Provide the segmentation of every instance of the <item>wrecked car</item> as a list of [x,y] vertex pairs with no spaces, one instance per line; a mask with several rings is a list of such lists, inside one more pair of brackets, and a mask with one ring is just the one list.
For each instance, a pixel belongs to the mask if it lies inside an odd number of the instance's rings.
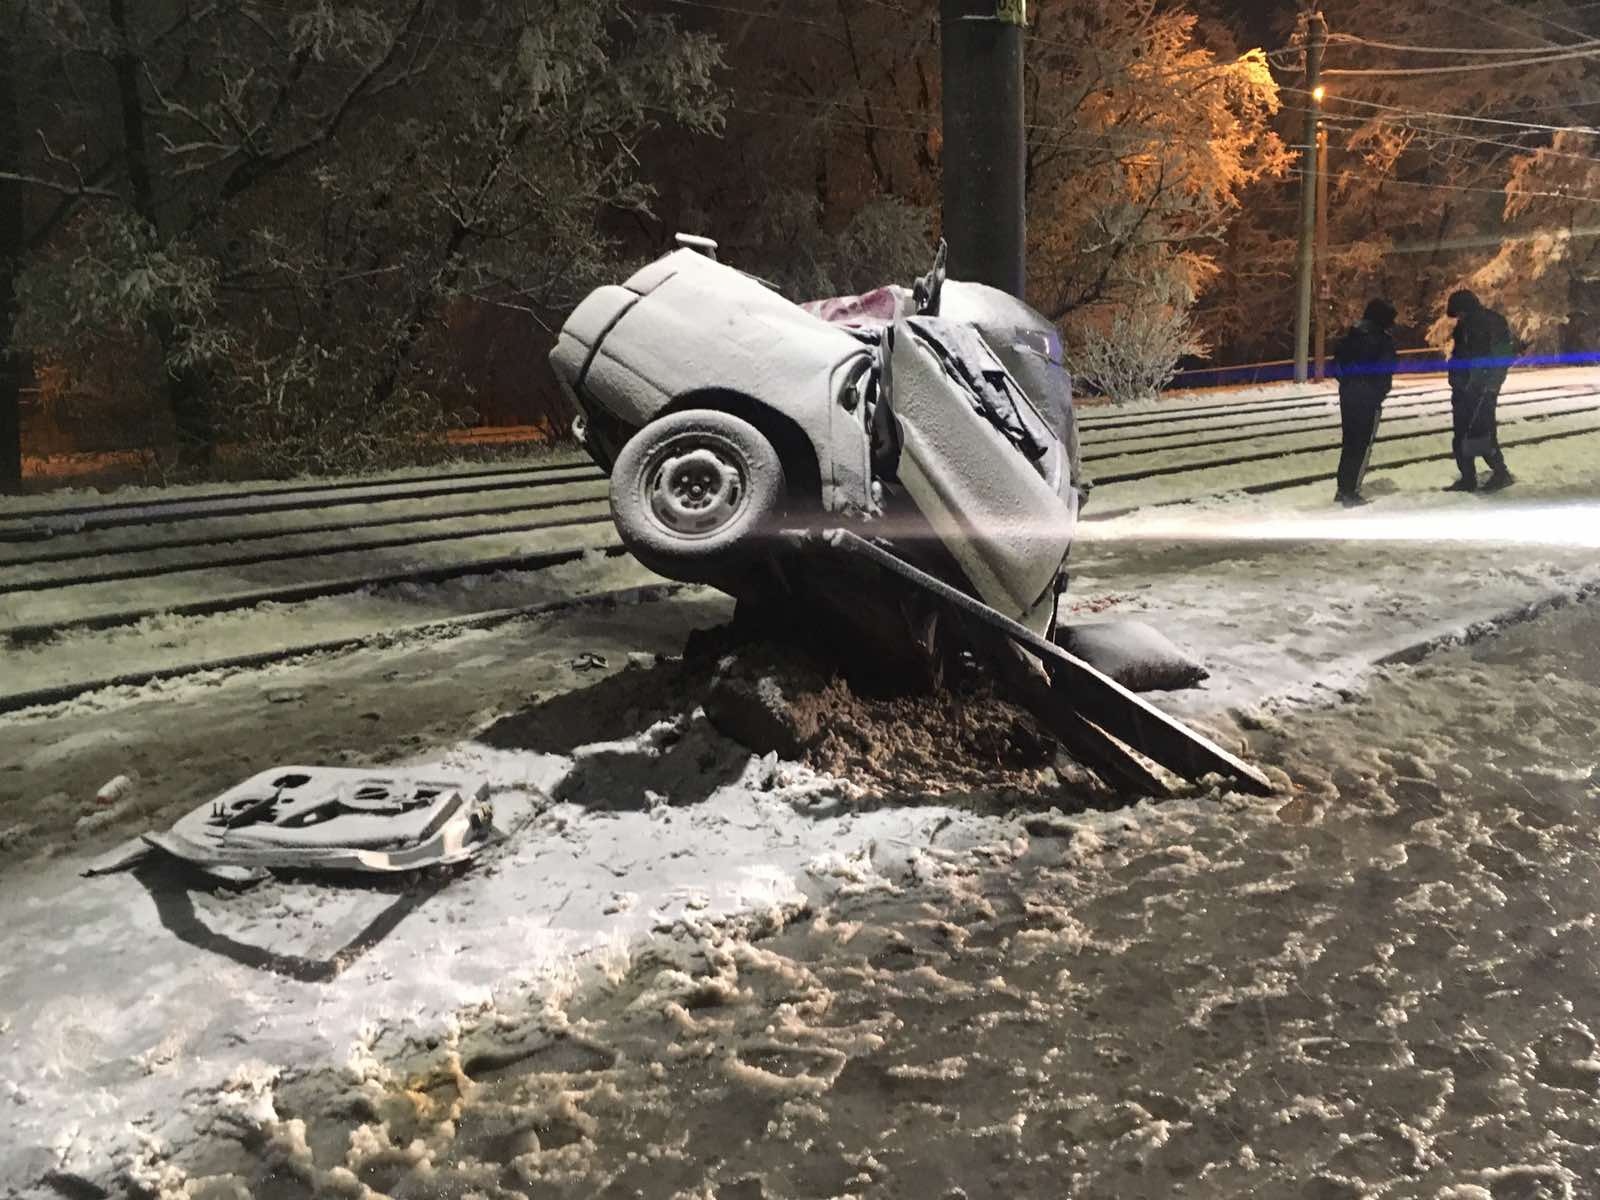
[[1058,331],[1042,315],[1003,291],[946,277],[943,245],[931,270],[910,288],[885,287],[861,297],[802,305],[715,257],[714,243],[680,237],[681,248],[585,298],[563,326],[549,360],[576,413],[575,435],[610,478],[611,508],[620,539],[641,563],[669,578],[716,586],[768,620],[828,628],[836,645],[860,645],[889,672],[921,671],[934,681],[953,657],[982,658],[1077,757],[1113,782],[1146,791],[1162,788],[1143,758],[1193,779],[1215,771],[1254,791],[1271,790],[1256,770],[1167,716],[1056,644],[1060,605],[1082,495],[1075,419]]
[[986,604],[1041,633],[1050,631],[1078,508],[1076,441],[1070,394],[1057,332],[1044,318],[1002,291],[944,279],[942,262],[923,281],[903,317],[831,322],[784,298],[765,284],[694,249],[680,249],[586,298],[564,326],[550,361],[579,414],[578,437],[612,479],[611,500],[621,540],[642,563],[669,577],[748,592],[778,528],[830,520],[881,522],[904,544],[939,545],[955,559],[962,576]]

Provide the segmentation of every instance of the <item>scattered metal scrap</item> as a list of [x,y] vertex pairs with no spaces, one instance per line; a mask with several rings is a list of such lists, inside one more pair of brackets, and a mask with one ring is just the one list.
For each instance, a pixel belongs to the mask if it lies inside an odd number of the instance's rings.
[[443,778],[423,770],[380,772],[287,765],[262,772],[189,813],[166,832],[145,834],[92,865],[85,873],[95,875],[130,868],[157,850],[234,882],[258,878],[275,869],[388,874],[464,862],[498,839],[486,780]]

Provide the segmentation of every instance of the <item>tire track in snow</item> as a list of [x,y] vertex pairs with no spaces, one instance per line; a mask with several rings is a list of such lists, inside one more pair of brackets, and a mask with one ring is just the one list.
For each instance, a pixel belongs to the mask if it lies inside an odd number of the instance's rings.
[[589,554],[619,555],[624,553],[612,534],[514,555],[506,555],[404,569],[348,575],[298,584],[219,593],[195,599],[84,614],[46,621],[17,621],[0,627],[0,635],[16,645],[48,640],[70,631],[104,629],[133,624],[159,616],[204,616],[256,607],[267,603],[286,604],[401,584],[436,584],[469,576],[541,569],[580,559]]
[[310,656],[341,652],[408,638],[440,636],[468,629],[482,629],[528,617],[551,615],[577,609],[650,603],[682,593],[688,586],[668,581],[588,593],[519,606],[492,609],[483,612],[388,627],[384,629],[321,640],[296,643],[245,654],[213,657],[162,668],[146,668],[90,678],[66,684],[0,695],[0,715],[66,703],[90,693],[114,688],[135,687],[204,673],[256,669]]
[[[1261,495],[1302,486],[1335,481],[1337,471],[1330,469],[1296,476],[1253,483],[1245,483],[1210,491],[1144,502],[1086,514],[1083,519],[1089,521],[1108,521],[1151,508],[1161,508],[1215,499],[1232,494]],[[1501,439],[1502,449],[1512,449],[1587,436],[1600,436],[1600,425],[1587,425],[1579,428],[1515,439]],[[1447,450],[1369,465],[1368,475],[1431,462],[1453,462],[1453,455]]]
[[341,479],[316,482],[293,481],[217,491],[122,500],[54,508],[24,509],[17,517],[33,520],[70,519],[95,514],[147,509],[157,509],[277,496],[319,494],[443,481],[490,478],[514,475],[536,475],[591,465],[587,457],[573,455],[549,462],[528,465],[491,467],[469,470],[451,470]]
[[466,531],[453,531],[373,539],[362,542],[348,542],[302,549],[239,555],[223,558],[134,567],[75,576],[52,577],[11,582],[0,581],[0,595],[127,581],[213,569],[225,569],[322,557],[337,553],[353,553],[402,548],[477,537],[502,536],[610,522],[609,506],[602,502],[565,505],[569,512],[538,521],[489,526]]
[[[408,513],[365,519],[219,533],[185,538],[71,548],[0,560],[0,571],[74,561],[86,558],[100,559],[111,556],[143,554],[231,545],[236,543],[344,532],[402,525],[473,519],[544,510],[607,497],[605,480],[597,480],[584,494],[557,499],[439,512]],[[581,484],[567,485],[577,490]]]
[[[1300,446],[1283,446],[1265,449],[1254,453],[1176,463],[1095,477],[1095,486],[1106,486],[1262,462],[1269,462],[1306,454],[1335,454],[1342,448],[1339,440]],[[1600,411],[1600,403],[1593,395],[1583,398],[1584,402],[1544,412],[1516,415],[1512,419],[1499,422],[1501,427],[1524,425],[1543,420]],[[1374,445],[1427,438],[1436,438],[1451,432],[1447,424],[1389,434],[1380,433],[1373,439]],[[1521,403],[1546,403],[1550,401],[1525,401]]]
[[[465,483],[418,481],[428,486],[368,489],[357,495],[354,488],[297,500],[301,493],[276,494],[274,499],[258,500],[243,496],[241,504],[217,503],[199,512],[174,505],[154,510],[148,505],[98,516],[73,517],[58,528],[39,525],[0,527],[0,542],[36,541],[62,534],[73,534],[131,526],[162,525],[213,517],[254,516],[287,511],[308,511],[363,504],[417,500],[490,491],[519,490],[530,487],[526,472],[513,478],[478,480]],[[601,478],[596,468],[578,465],[540,473],[561,476],[539,480],[540,485],[553,485]]]
[[[1085,443],[1095,447],[1096,453],[1083,455],[1086,462],[1172,450],[1255,441],[1301,433],[1339,430],[1341,425],[1337,419],[1324,421],[1315,416],[1289,416],[1231,424],[1192,426],[1103,442],[1096,438]],[[1430,395],[1395,404],[1384,404],[1384,421],[1413,420],[1449,413],[1448,397]],[[1498,406],[1502,410],[1558,397],[1593,395],[1591,390],[1566,385],[1504,393],[1518,398],[1504,401]],[[1233,436],[1194,440],[1196,436],[1213,433],[1238,434]],[[1324,411],[1337,416],[1337,403],[1329,402]],[[1161,439],[1162,445],[1144,445]],[[1240,434],[1241,429],[1254,432]]]
[[[1096,409],[1080,410],[1080,428],[1091,431],[1137,427],[1154,423],[1169,423],[1174,419],[1204,419],[1219,416],[1239,416],[1273,410],[1288,411],[1322,406],[1338,399],[1335,389],[1318,392],[1310,392],[1290,397],[1275,397],[1246,402],[1223,402],[1186,408],[1163,408],[1159,402],[1153,407],[1130,412],[1114,412],[1098,415]],[[1424,386],[1396,389],[1390,396],[1409,396],[1433,392],[1449,392],[1444,384],[1431,384]]]
[[[326,555],[371,553],[606,523],[597,506],[605,490],[604,476],[581,462],[560,462],[529,468],[464,472],[386,481],[353,481],[259,489],[253,492],[165,498],[80,507],[74,512],[102,522],[102,530],[156,525],[176,532],[238,517],[243,528],[165,539],[155,536],[111,547],[72,546],[28,555],[0,565],[0,591],[37,593],[234,568],[316,560]],[[404,583],[428,584],[504,571],[536,571],[592,552],[621,553],[613,538],[583,539],[517,554],[499,554],[385,570],[335,571],[328,577],[238,590],[237,580],[197,578],[197,594],[72,612],[68,598],[63,616],[19,621],[0,632],[21,644],[70,632],[124,627],[160,615],[206,617],[241,612],[266,603],[293,605],[318,598]],[[1219,404],[1085,420],[1090,462],[1119,458],[1131,463],[1175,452],[1172,445],[1154,445],[1117,454],[1098,451],[1103,438],[1115,445],[1122,430],[1162,423],[1166,428],[1121,439],[1148,442],[1251,427],[1226,418],[1240,415],[1265,425],[1293,422],[1292,412],[1333,407],[1334,393],[1322,391],[1241,404]],[[137,564],[8,586],[3,573],[11,568],[113,555],[163,554],[249,542],[270,543],[321,534],[338,535],[371,528],[475,519],[541,509],[549,518],[497,526],[236,553],[204,561]],[[421,505],[437,498],[482,491],[559,488],[584,491],[582,498],[524,505],[476,506],[453,512],[429,509],[288,527],[255,528],[251,519],[288,511],[336,509],[360,505]],[[1258,436],[1190,441],[1184,450],[1248,440],[1264,447],[1262,454],[1168,464],[1111,477],[1105,484],[1124,487],[1142,479],[1199,474],[1223,466],[1277,461],[1290,455],[1337,450],[1333,444],[1271,450],[1272,442],[1336,427],[1330,423],[1309,427],[1296,424]],[[1597,394],[1575,385],[1534,384],[1505,392],[1507,409]],[[1447,396],[1441,387],[1430,385],[1397,391],[1404,420],[1427,420]],[[1212,493],[1273,491],[1334,478],[1330,469],[1287,479],[1259,479]],[[312,627],[296,646],[254,653],[251,662],[316,651],[324,642]],[[55,691],[82,694],[126,673],[112,670],[80,684],[55,684]],[[1090,521],[1204,497],[1188,495],[1090,515]],[[1510,447],[1600,432],[1589,427],[1505,442]],[[163,679],[206,669],[216,656],[163,668]],[[1379,438],[1386,443],[1438,435],[1449,428],[1442,425]],[[1373,472],[1449,457],[1437,453],[1372,465]],[[381,636],[376,632],[332,639],[345,645]],[[1590,404],[1539,419],[1589,411]]]

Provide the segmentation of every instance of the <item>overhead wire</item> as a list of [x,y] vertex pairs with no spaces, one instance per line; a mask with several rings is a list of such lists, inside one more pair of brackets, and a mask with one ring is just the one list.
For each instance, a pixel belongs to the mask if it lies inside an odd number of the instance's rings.
[[[1581,126],[1558,126],[1455,113],[1444,113],[1336,96],[1338,102],[1414,117],[1482,123],[1534,132],[1575,132],[1600,135],[1600,128]],[[1583,45],[1556,48],[1554,53],[1493,62],[1441,68],[1398,69],[1394,71],[1346,69],[1334,69],[1323,72],[1330,75],[1373,74],[1425,74],[1506,67],[1586,57],[1600,56],[1600,41]],[[1084,140],[1065,140],[1047,143],[1050,148],[1104,149],[1107,141],[1119,139],[1131,144],[1153,140],[1146,134],[1124,134],[1117,130],[1089,131],[1033,121],[1026,128],[1043,133],[1071,133]],[[678,6],[756,18],[832,31],[828,23],[784,13],[709,0],[664,0]],[[1365,175],[1345,169],[1335,174],[1398,186],[1504,196],[1504,189],[1499,189]],[[848,117],[830,116],[826,119],[838,124],[884,132],[927,136],[935,130],[933,125],[895,125],[864,121]],[[732,110],[770,119],[817,121],[816,114],[730,104]],[[1174,78],[1203,72],[1224,73],[1236,65],[1230,62],[1212,62],[1155,74],[1154,78]],[[1495,145],[1524,152],[1537,149],[1475,136],[1406,126],[1416,132]],[[767,92],[773,99],[847,110],[853,107],[847,102]],[[1600,197],[1565,192],[1519,191],[1518,195],[1587,203],[1600,203]],[[448,36],[427,39],[502,51],[506,47],[488,45]],[[1339,39],[1386,49],[1419,49],[1340,35]],[[1029,37],[1040,44],[1080,50],[1079,44],[1046,38]],[[1543,152],[1600,163],[1600,159],[1540,148]],[[869,3],[886,10],[906,11],[886,0],[865,0]],[[878,107],[917,117],[923,115],[915,110]],[[1269,59],[1289,52],[1294,48],[1282,48],[1269,52]],[[1290,166],[1288,173],[1296,176],[1305,175],[1303,168]],[[1284,86],[1281,90],[1304,95],[1306,90]],[[277,8],[268,2],[259,7]],[[1448,48],[1427,48],[1431,52]],[[1582,103],[1600,104],[1600,100]],[[1306,111],[1288,106],[1292,111]],[[1591,7],[1600,7],[1599,0]]]
[[1321,74],[1328,77],[1409,77],[1460,74],[1525,66],[1538,66],[1556,62],[1600,56],[1600,45],[1591,45],[1573,49],[1498,61],[1432,67],[1326,68]]
[[[1462,131],[1453,132],[1415,123],[1402,116],[1379,118],[1403,130],[1441,141],[1455,141],[1499,147],[1525,154],[1540,154],[1545,156],[1600,164],[1600,156],[1558,149],[1552,146],[1527,145]],[[1338,114],[1329,114],[1301,106],[1284,105],[1286,111],[1319,115],[1340,129],[1350,130],[1360,127],[1348,123],[1355,118]]]
[[[1384,111],[1404,113],[1408,115],[1509,127],[1532,131],[1557,133],[1572,132],[1588,134],[1600,134],[1600,127],[1544,124],[1458,113],[1451,113],[1390,104],[1334,94],[1326,94],[1325,100]],[[1311,92],[1305,89],[1283,85],[1279,90],[1309,97]]]
[[1553,28],[1581,37],[1590,36],[1583,31],[1576,29],[1544,14],[1525,9],[1511,3],[1507,0],[1489,0],[1502,8],[1522,17],[1530,18],[1543,23]]
[[[1445,47],[1421,44],[1396,43],[1366,38],[1358,35],[1338,33],[1331,33],[1326,36],[1328,44],[1347,44],[1408,53],[1439,55],[1469,55],[1502,56],[1527,55],[1532,47]],[[1600,39],[1591,38],[1584,43],[1566,46],[1550,43],[1551,49],[1565,49],[1600,48]]]
[[1592,107],[1600,104],[1600,97],[1592,100],[1583,100],[1565,101],[1517,109],[1499,111],[1499,116],[1508,117],[1546,112]]
[[767,10],[751,9],[712,0],[663,0],[663,2],[683,7],[694,8],[756,18],[774,20],[826,29],[832,32],[834,27],[824,22]]
[[[1382,176],[1345,169],[1329,172],[1332,178],[1353,178],[1384,185],[1499,196],[1503,199],[1509,196],[1507,189],[1403,179],[1386,175]],[[1547,198],[1574,202],[1600,204],[1600,197],[1583,193],[1557,192],[1518,189],[1514,195],[1521,197]],[[1291,165],[1287,174],[1306,178],[1312,174],[1301,167]]]

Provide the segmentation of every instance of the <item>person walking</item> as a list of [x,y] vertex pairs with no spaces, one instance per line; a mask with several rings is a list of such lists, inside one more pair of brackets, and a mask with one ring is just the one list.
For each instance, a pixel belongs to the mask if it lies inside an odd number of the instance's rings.
[[1349,506],[1362,504],[1361,488],[1377,429],[1381,407],[1390,390],[1397,358],[1395,344],[1390,331],[1396,319],[1396,309],[1387,299],[1377,298],[1367,304],[1361,319],[1342,336],[1332,351],[1338,379],[1342,441],[1337,477],[1336,502]]
[[1497,401],[1518,344],[1502,314],[1484,306],[1473,292],[1463,289],[1450,294],[1445,315],[1455,318],[1448,374],[1451,391],[1453,426],[1452,451],[1460,476],[1445,491],[1477,492],[1479,488],[1476,460],[1482,456],[1490,468],[1491,476],[1483,485],[1483,491],[1497,491],[1515,482],[1507,467],[1497,437]]

